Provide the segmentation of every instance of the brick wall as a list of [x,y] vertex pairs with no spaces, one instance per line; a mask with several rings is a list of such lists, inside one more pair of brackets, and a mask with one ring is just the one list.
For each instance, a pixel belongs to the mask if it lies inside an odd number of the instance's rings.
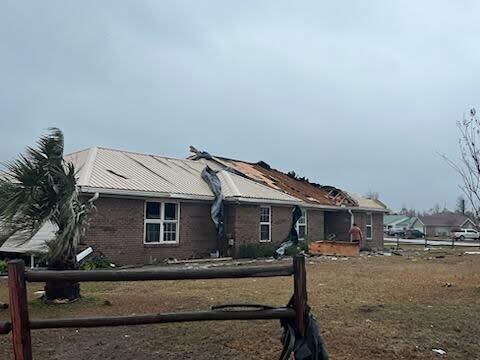
[[289,234],[292,220],[292,215],[293,207],[271,206],[272,212],[272,231],[271,229],[272,237],[272,242],[278,244],[282,242]]
[[[210,216],[210,202],[180,202],[179,244],[144,244],[144,199],[134,199],[101,197],[96,203],[97,211],[92,217],[84,239],[82,243],[104,253],[111,261],[119,265],[128,264],[142,264],[159,261],[165,258],[175,258],[180,259],[206,257],[218,247],[215,227]],[[234,238],[235,249],[245,244],[260,244],[260,205],[227,204],[225,208],[227,238]],[[349,241],[350,215],[347,211],[333,212],[309,209],[307,213],[307,236],[309,241],[323,240],[330,233],[335,233],[337,240]],[[293,206],[271,206],[271,243],[279,243],[285,239],[290,229]],[[367,245],[378,248],[383,246],[383,214],[373,214],[374,239]],[[358,212],[355,216],[355,220],[366,235],[365,214]]]
[[383,220],[385,214],[381,213],[373,213],[373,224],[374,234],[372,243],[371,247],[373,248],[382,250],[384,246]]
[[233,233],[235,244],[235,249],[243,245],[259,242],[260,232],[259,228],[260,224],[260,207],[257,205],[231,205],[231,207],[235,207],[235,216],[234,220]]
[[[383,244],[384,240],[383,233],[383,213],[372,213],[373,237],[371,240],[367,240],[362,244],[362,248],[367,249],[383,249]],[[354,212],[354,217],[355,221],[362,231],[365,238],[367,233],[366,226],[366,212]]]
[[144,228],[144,200],[103,197],[96,201],[97,212],[93,215],[83,241],[84,244],[104,253],[110,260],[117,264],[144,264],[171,257],[181,259],[206,256],[217,247],[215,227],[210,217],[210,203],[195,203],[181,202],[180,208],[179,244],[143,244]]
[[325,240],[325,232],[324,215],[324,211],[319,210],[307,209],[307,237],[308,241],[314,241]]

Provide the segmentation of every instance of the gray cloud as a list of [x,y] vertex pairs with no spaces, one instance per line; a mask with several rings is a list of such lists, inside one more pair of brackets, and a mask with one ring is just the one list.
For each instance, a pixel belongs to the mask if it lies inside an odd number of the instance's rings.
[[101,2],[85,1],[16,2],[7,0],[0,3],[0,116],[1,120],[0,159],[11,159],[52,125],[64,129],[68,151],[98,145],[184,157],[190,143],[214,153],[254,161],[261,159],[280,169],[296,171],[318,182],[340,186],[361,194],[373,189],[393,208],[405,206],[427,209],[437,202],[452,207],[459,193],[457,177],[437,153],[458,154],[455,123],[471,105],[478,104],[478,72],[480,53],[476,44],[480,26],[477,20],[480,7],[477,1],[424,1],[419,4],[403,1],[338,2],[224,1]]

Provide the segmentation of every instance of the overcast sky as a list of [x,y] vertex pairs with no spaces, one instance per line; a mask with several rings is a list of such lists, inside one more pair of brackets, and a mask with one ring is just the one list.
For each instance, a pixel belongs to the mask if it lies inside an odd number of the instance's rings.
[[360,194],[375,190],[391,209],[404,206],[427,210],[436,203],[453,207],[459,193],[457,177],[438,154],[457,155],[456,123],[471,106],[479,106],[480,26],[480,1],[278,1],[30,1],[2,0],[0,6],[0,160],[9,160],[37,139],[48,127],[57,126],[64,130],[68,152],[96,145],[178,157],[187,157],[189,144],[216,154],[251,161],[263,160],[280,170],[293,170],[319,183],[335,185]]

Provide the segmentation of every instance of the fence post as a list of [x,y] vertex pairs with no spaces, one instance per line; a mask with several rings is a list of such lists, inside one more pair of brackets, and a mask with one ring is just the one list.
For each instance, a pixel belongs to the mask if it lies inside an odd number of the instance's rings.
[[29,322],[25,275],[25,265],[23,260],[13,260],[8,263],[8,281],[10,305],[9,304],[12,327],[12,340],[14,351],[14,356],[15,360],[32,360],[32,352]]
[[296,314],[295,321],[296,328],[301,337],[305,336],[306,331],[305,326],[305,319],[307,303],[306,275],[305,262],[305,256],[295,256],[293,260],[294,274],[293,280],[294,282],[294,301],[293,305]]

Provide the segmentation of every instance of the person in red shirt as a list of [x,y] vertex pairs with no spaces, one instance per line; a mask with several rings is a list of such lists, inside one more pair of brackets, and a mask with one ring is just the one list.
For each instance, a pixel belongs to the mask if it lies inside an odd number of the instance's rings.
[[350,231],[351,238],[352,242],[358,242],[361,244],[363,241],[363,235],[361,229],[356,225],[358,224],[354,223]]

